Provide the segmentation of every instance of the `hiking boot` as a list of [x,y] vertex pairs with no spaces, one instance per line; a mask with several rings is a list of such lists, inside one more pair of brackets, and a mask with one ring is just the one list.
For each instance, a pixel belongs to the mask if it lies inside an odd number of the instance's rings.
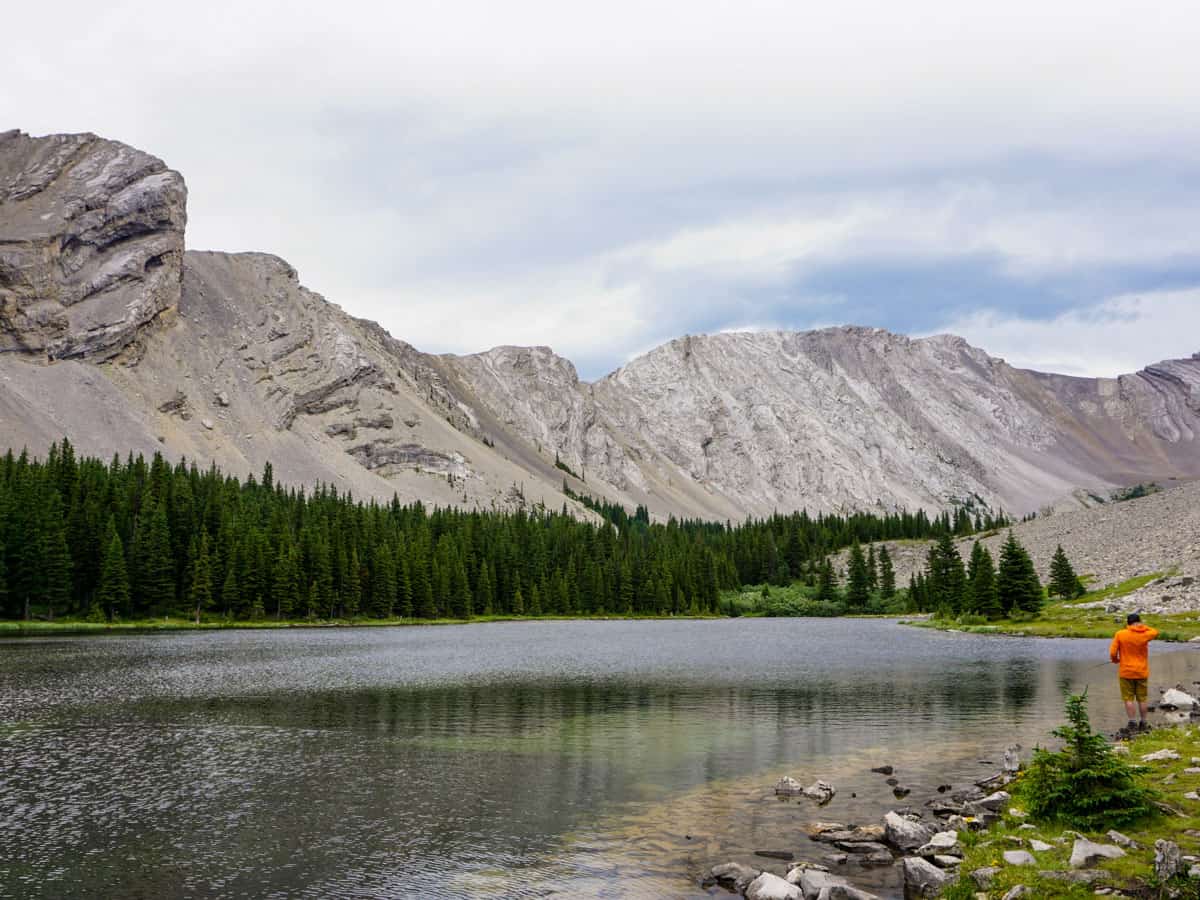
[[1143,733],[1151,731],[1151,726],[1147,721],[1143,720],[1138,725],[1138,731]]

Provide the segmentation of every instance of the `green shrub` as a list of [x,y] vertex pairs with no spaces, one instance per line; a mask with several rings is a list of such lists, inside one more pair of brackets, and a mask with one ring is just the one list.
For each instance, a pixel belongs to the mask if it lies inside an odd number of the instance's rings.
[[1026,611],[1018,609],[1013,609],[1008,616],[1009,620],[1015,623],[1025,623],[1034,621],[1039,618],[1039,613]]
[[962,614],[957,620],[958,624],[964,626],[973,626],[986,625],[989,621],[986,616],[971,614]]
[[1068,723],[1051,732],[1064,741],[1063,749],[1055,753],[1036,747],[1028,770],[1019,783],[1019,793],[1032,819],[1039,822],[1059,824],[1088,831],[1100,831],[1127,826],[1156,814],[1157,793],[1139,783],[1136,776],[1147,771],[1145,767],[1134,766],[1112,752],[1104,736],[1092,730],[1087,713],[1086,689],[1082,695],[1070,695],[1065,703]]

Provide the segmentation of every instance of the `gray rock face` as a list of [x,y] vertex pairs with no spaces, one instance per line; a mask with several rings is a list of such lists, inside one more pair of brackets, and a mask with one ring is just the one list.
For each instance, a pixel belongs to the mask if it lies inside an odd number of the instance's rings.
[[977,496],[992,506],[1028,512],[1085,488],[1106,496],[1110,487],[1137,479],[1137,468],[1163,468],[1145,459],[1143,447],[1156,446],[1170,471],[1147,477],[1200,476],[1200,360],[1174,360],[1116,380],[1076,379],[1017,370],[952,336],[913,340],[876,329],[838,328],[820,331],[688,336],[659,347],[591,385],[579,381],[572,366],[546,348],[500,348],[475,356],[446,358],[480,399],[524,437],[558,453],[572,469],[625,491],[642,491],[712,517],[733,506],[742,514],[803,507],[813,511],[907,507],[941,508]]
[[187,194],[182,177],[156,158],[126,145],[85,134],[33,138],[18,131],[0,132],[0,352],[14,352],[52,359],[110,357],[134,341],[141,328],[179,303]]
[[[502,347],[472,356],[431,356],[334,306],[301,285],[293,267],[269,254],[183,253],[186,191],[182,178],[148,153],[88,134],[35,138],[13,131],[0,133],[0,435],[39,454],[66,431],[80,451],[105,456],[130,450],[211,461],[242,475],[273,462],[278,478],[294,484],[322,481],[368,496],[484,508],[561,507],[565,480],[574,491],[654,513],[722,520],[779,510],[938,509],[969,499],[1023,513],[1082,489],[1099,491],[1137,481],[1200,478],[1200,357],[1165,362],[1114,380],[1076,379],[1019,371],[948,335],[914,340],[872,328],[685,337],[657,348],[593,384],[580,381],[573,365],[544,347]],[[1154,591],[1197,595],[1194,569],[1184,567],[1187,583],[1153,586]],[[1082,559],[1067,545],[1077,568],[1098,573],[1111,562]],[[1146,562],[1135,547],[1121,557]]]
[[1181,851],[1178,845],[1171,841],[1160,839],[1155,841],[1154,870],[1156,879],[1161,882],[1166,882],[1175,877],[1183,870],[1183,863]]

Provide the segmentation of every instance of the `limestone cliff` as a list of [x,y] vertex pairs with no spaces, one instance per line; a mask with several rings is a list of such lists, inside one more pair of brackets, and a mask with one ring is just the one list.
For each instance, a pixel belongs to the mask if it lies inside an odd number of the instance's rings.
[[489,508],[564,504],[562,487],[632,506],[643,502],[655,513],[723,519],[806,507],[812,511],[983,504],[1019,512],[1137,481],[1200,478],[1200,358],[1165,362],[1117,379],[1077,379],[1018,370],[948,335],[918,340],[865,328],[684,337],[656,349],[591,385],[580,381],[572,364],[544,347],[502,347],[471,356],[430,356],[305,289],[291,265],[269,254],[183,253],[186,193],[182,178],[151,155],[92,135],[30,136],[0,133],[0,443],[40,451],[65,434],[88,453],[162,450],[248,474],[271,460],[280,479],[298,484],[325,481],[362,495]]

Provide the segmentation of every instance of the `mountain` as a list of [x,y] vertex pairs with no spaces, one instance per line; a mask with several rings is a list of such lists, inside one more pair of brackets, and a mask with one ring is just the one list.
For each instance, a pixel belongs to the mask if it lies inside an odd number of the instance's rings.
[[985,505],[1020,513],[1065,501],[1075,504],[1137,482],[1200,478],[1200,358],[1167,361],[1116,379],[1083,379],[1018,370],[951,335],[913,339],[870,328],[687,336],[663,345],[594,383],[581,382],[572,364],[544,347],[502,347],[469,356],[428,355],[304,288],[292,266],[271,255],[184,251],[187,190],[182,177],[150,154],[88,134],[34,138],[13,130],[0,134],[0,443],[40,452],[65,433],[85,453],[163,452],[249,474],[271,460],[279,479],[297,484],[324,481],[360,495],[492,508],[566,504],[588,516],[562,489],[665,514],[721,519],[802,508],[817,511]]

